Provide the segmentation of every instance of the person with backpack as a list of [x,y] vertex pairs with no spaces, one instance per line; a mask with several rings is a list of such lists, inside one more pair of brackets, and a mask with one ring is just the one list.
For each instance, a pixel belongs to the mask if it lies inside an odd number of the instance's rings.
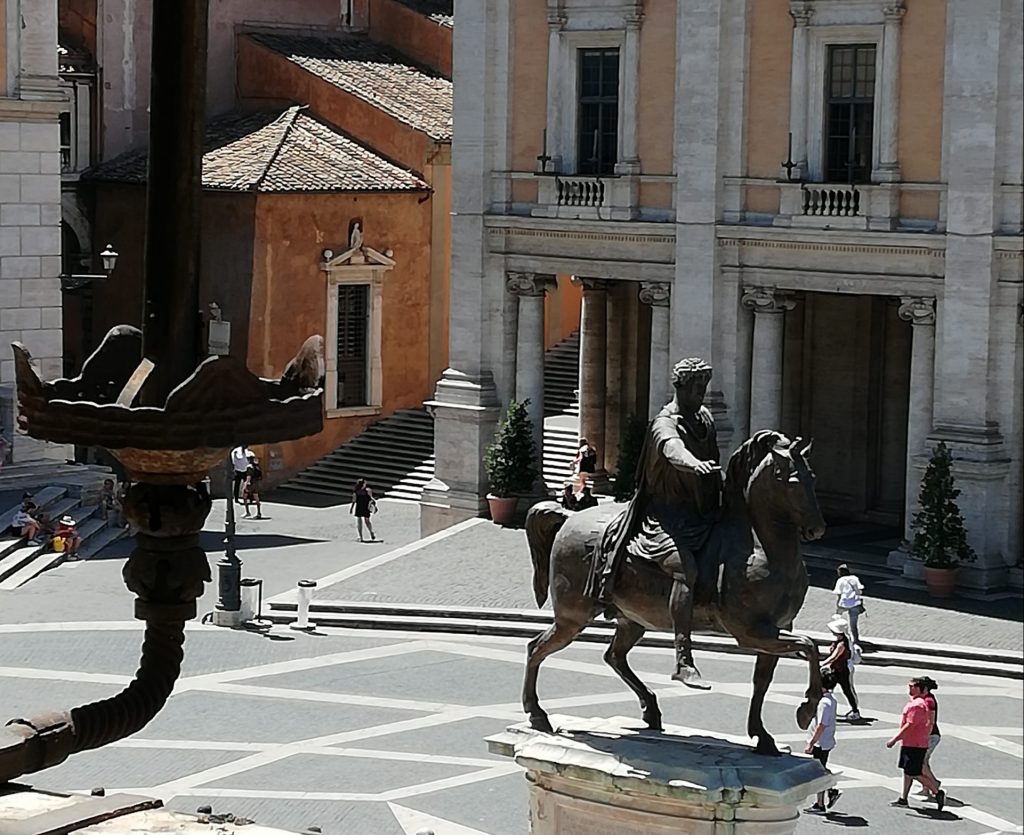
[[833,637],[829,654],[822,663],[822,668],[830,671],[841,688],[850,706],[850,711],[843,717],[847,721],[858,721],[861,717],[859,711],[858,699],[852,683],[852,675],[855,664],[859,661],[860,653],[859,646],[850,640],[848,634],[850,627],[846,620],[837,616],[827,626]]

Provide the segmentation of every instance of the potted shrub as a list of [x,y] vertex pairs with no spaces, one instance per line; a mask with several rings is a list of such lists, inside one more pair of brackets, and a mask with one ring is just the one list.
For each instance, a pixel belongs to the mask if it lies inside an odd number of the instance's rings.
[[494,440],[486,452],[484,463],[492,492],[487,496],[492,520],[499,524],[507,524],[513,519],[518,495],[528,493],[540,475],[536,465],[537,452],[533,437],[533,426],[527,411],[528,399],[521,402],[511,400],[504,418],[499,424]]
[[976,555],[968,542],[965,523],[956,500],[961,491],[955,487],[952,469],[952,457],[944,443],[940,442],[935,448],[924,475],[919,497],[920,511],[914,515],[911,526],[914,532],[911,553],[923,561],[927,587],[933,597],[950,597],[955,587],[958,567],[962,563],[975,561]]

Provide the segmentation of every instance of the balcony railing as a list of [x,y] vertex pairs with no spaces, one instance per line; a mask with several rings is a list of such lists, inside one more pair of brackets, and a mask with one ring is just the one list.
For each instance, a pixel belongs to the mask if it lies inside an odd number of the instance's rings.
[[605,181],[595,177],[566,177],[556,174],[555,179],[556,201],[558,206],[587,207],[597,208],[604,205],[605,197]]
[[855,217],[860,215],[861,201],[861,194],[855,186],[815,185],[802,185],[802,214],[806,216],[845,217]]

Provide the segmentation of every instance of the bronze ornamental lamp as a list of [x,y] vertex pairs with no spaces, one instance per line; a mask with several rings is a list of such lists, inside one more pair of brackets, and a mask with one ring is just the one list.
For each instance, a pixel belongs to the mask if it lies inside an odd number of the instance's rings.
[[122,570],[126,586],[136,595],[135,616],[146,623],[140,665],[135,678],[120,694],[88,705],[11,720],[0,731],[0,783],[55,765],[74,753],[99,747],[138,731],[154,717],[170,695],[183,661],[184,623],[196,615],[196,601],[211,576],[205,552],[199,546],[199,533],[212,505],[203,480],[234,445],[289,440],[320,432],[322,425],[322,337],[309,336],[280,379],[259,379],[237,357],[213,356],[198,362],[198,266],[203,133],[204,129],[208,0],[154,0],[150,129],[145,242],[145,303],[141,329],[127,325],[115,326],[86,361],[78,377],[44,382],[37,376],[25,347],[14,343],[20,429],[36,439],[106,448],[121,462],[134,482],[125,499],[125,515],[137,531],[135,548]]

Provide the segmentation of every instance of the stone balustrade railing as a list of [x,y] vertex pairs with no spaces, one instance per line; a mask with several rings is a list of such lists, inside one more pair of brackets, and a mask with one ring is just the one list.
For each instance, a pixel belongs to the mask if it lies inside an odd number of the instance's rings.
[[851,217],[859,215],[860,211],[861,194],[855,186],[813,185],[803,185],[802,190],[802,213],[806,216]]
[[565,176],[555,175],[556,205],[564,206],[600,207],[604,204],[605,194],[605,182],[603,178],[596,176]]

